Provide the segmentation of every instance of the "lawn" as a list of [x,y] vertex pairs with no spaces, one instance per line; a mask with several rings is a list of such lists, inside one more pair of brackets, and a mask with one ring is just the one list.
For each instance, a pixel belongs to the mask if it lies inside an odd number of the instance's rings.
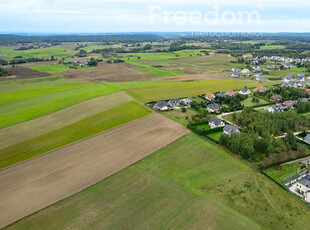
[[285,45],[264,45],[266,46],[261,46],[260,49],[265,50],[280,49],[285,49],[286,48]]
[[220,136],[224,133],[221,131],[218,132],[212,133],[207,135],[207,137],[208,137],[218,143],[219,141]]
[[265,173],[279,183],[283,185],[283,181],[288,177],[294,174],[295,173],[297,173],[297,169],[298,169],[303,165],[299,163],[293,163],[291,164],[287,164],[282,166],[282,169],[279,170],[274,168],[275,167],[270,167],[264,170]]
[[[54,64],[50,65],[46,65],[32,66],[28,68],[41,72],[47,72],[49,73],[60,72],[72,70],[76,70],[74,69],[70,69],[69,70],[68,65],[57,64]],[[88,67],[90,66],[82,67],[78,66],[75,68],[80,69],[88,69],[97,68],[95,67]]]
[[188,123],[188,117],[189,119],[192,115],[196,115],[198,112],[193,109],[190,108],[186,109],[186,112],[184,112],[183,113],[181,109],[177,110],[166,111],[161,114],[163,115],[176,122],[177,122],[182,125],[186,127]]
[[252,100],[253,97],[248,97],[248,98],[241,102],[241,104],[245,106],[246,107],[256,106],[263,105],[269,103],[269,102],[263,99],[259,98],[259,102],[257,103],[253,103]]
[[[188,97],[195,96],[209,92],[226,91],[236,89],[240,89],[244,87],[244,83],[240,81],[230,80],[209,80],[205,81],[185,82],[176,82],[169,84],[162,84],[142,87],[132,88],[125,89],[128,93],[135,97],[139,100],[143,102],[147,102],[166,99],[169,99],[177,97]],[[250,87],[252,85],[247,85]]]
[[86,189],[68,198],[56,203],[13,224],[5,229],[40,229],[48,227],[50,229],[70,228],[75,229],[203,229],[208,228],[215,229],[307,229],[309,219],[307,207],[300,204],[296,199],[262,175],[257,174],[246,164],[231,156],[224,150],[206,141],[194,134],[188,134],[158,151],[141,161]]
[[0,150],[0,169],[34,157],[60,147],[77,141],[126,123],[137,119],[147,115],[152,112],[136,102],[129,102],[127,103],[102,112],[64,127],[55,130],[48,133],[25,141]]
[[76,84],[52,85],[44,86],[44,85],[23,90],[12,91],[0,94],[1,99],[0,114],[0,128],[6,127],[12,125],[48,114],[59,110],[82,101],[100,96],[118,91],[117,89],[106,86],[108,85],[97,83],[74,83]]
[[51,58],[51,56],[54,56],[54,58],[65,58],[73,55],[77,53],[79,51],[76,51],[64,48],[58,46],[58,47],[43,48],[39,49],[21,50],[15,50],[11,48],[0,48],[0,58],[5,59],[11,59],[17,56],[21,56],[24,58]]

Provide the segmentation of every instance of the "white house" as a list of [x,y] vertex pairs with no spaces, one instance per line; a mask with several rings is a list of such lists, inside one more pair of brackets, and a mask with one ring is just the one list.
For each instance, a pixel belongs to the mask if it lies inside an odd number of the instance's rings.
[[296,186],[296,190],[299,194],[304,195],[308,191],[310,191],[310,175],[307,175],[301,179],[298,182],[297,180]]
[[223,128],[223,132],[227,135],[231,136],[232,134],[236,134],[240,133],[239,129],[237,127],[230,125],[225,125],[224,130]]
[[180,109],[181,104],[180,100],[176,98],[177,99],[170,99],[168,103],[169,106],[174,109]]
[[220,127],[224,127],[225,125],[225,121],[221,119],[219,119],[215,117],[211,117],[211,118],[208,123],[211,129],[217,128]]
[[276,105],[272,105],[266,109],[267,111],[272,113],[277,112],[283,112],[284,111],[284,107],[280,104],[274,104]]
[[166,101],[157,101],[154,107],[156,110],[164,111],[169,109],[168,105]]
[[245,68],[240,72],[243,74],[249,74],[250,72],[250,70]]
[[219,113],[221,109],[221,106],[220,105],[216,103],[212,103],[212,104],[207,105],[207,109],[209,113]]
[[248,95],[252,93],[251,92],[248,88],[244,88],[240,90],[239,93],[240,94],[244,95]]

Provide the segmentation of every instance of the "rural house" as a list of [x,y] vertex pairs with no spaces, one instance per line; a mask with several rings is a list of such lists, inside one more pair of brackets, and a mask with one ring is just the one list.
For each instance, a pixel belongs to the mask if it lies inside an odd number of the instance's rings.
[[284,107],[280,104],[275,104],[277,105],[271,105],[271,106],[267,108],[267,111],[272,113],[277,112],[283,112],[284,111]]
[[278,102],[281,100],[282,100],[282,96],[281,96],[277,94],[272,96],[269,98],[273,101]]
[[265,77],[264,74],[260,73],[256,75],[256,80],[260,82],[261,82],[265,81]]
[[263,86],[259,86],[255,88],[254,91],[255,92],[260,92],[261,93],[266,91],[266,88]]
[[221,109],[221,105],[220,105],[216,103],[212,103],[212,104],[207,105],[207,109],[209,113],[219,113]]
[[180,100],[178,99],[170,99],[168,103],[169,106],[174,109],[180,109]]
[[212,129],[220,127],[224,127],[225,125],[225,121],[221,119],[219,119],[215,117],[211,117],[211,118],[208,123],[210,128]]
[[240,90],[239,93],[240,94],[244,95],[248,95],[252,93],[251,92],[248,88],[244,88]]
[[190,103],[194,102],[192,100],[188,98],[185,98],[180,100],[182,104],[186,105],[190,105]]
[[310,134],[306,134],[308,135],[304,138],[304,142],[308,143],[309,145],[310,143]]
[[310,175],[306,175],[306,176],[297,181],[296,186],[296,192],[297,192],[302,195],[306,195],[304,194],[310,190]]
[[239,69],[237,67],[233,67],[235,68],[232,68],[232,72],[237,72]]
[[295,103],[295,101],[289,100],[282,103],[282,104],[284,108],[286,108],[290,109],[294,107]]
[[205,98],[210,101],[215,99],[215,95],[211,93],[207,92],[209,93],[206,93]]
[[231,75],[231,77],[235,78],[239,78],[241,76],[240,72],[233,72]]
[[250,70],[246,68],[245,68],[240,72],[243,74],[249,74],[250,72]]
[[219,98],[223,98],[227,96],[223,93],[219,92],[220,93],[216,93],[215,96]]
[[239,129],[237,127],[230,125],[225,125],[224,130],[223,128],[223,132],[227,135],[231,136],[232,134],[236,134],[240,133]]
[[168,105],[166,101],[157,101],[154,107],[155,109],[161,111],[168,110],[168,108],[169,110]]
[[226,94],[228,96],[234,96],[238,94],[234,91],[232,90],[231,90],[229,91],[227,91]]

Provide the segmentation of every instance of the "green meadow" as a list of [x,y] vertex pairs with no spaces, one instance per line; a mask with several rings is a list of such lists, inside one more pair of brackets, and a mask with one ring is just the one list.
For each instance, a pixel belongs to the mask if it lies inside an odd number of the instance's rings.
[[[182,82],[175,82],[168,84],[161,84],[149,86],[144,86],[132,88],[125,89],[128,93],[136,98],[140,101],[144,102],[148,102],[158,100],[169,99],[177,97],[188,97],[195,96],[209,92],[226,91],[236,89],[240,89],[244,87],[244,83],[242,81],[228,80],[208,80],[206,81]],[[246,86],[251,87],[249,84]]]
[[265,177],[254,172],[248,165],[233,157],[223,149],[193,134],[188,134],[133,165],[88,188],[27,217],[11,225],[5,229],[39,229],[43,228],[54,229],[66,228],[77,229],[206,229],[207,225],[211,229],[276,229],[307,229],[309,217],[307,207],[300,204],[295,198]]
[[151,113],[151,111],[137,103],[133,101],[102,112],[67,126],[58,129],[37,137],[19,143],[0,150],[0,169],[20,162],[31,158],[68,144],[69,144],[88,137],[128,122],[138,119]]
[[118,91],[117,89],[106,86],[108,85],[97,83],[76,83],[74,84],[40,86],[23,90],[12,91],[0,94],[1,100],[2,98],[0,109],[0,128],[6,127],[12,125],[48,114],[85,100],[111,93]]
[[[49,73],[60,72],[72,70],[76,70],[74,69],[70,69],[69,70],[68,65],[57,64],[54,64],[50,65],[44,65],[34,66],[28,67],[28,68],[41,72],[45,72]],[[76,69],[92,69],[96,67],[87,67],[89,66],[83,67],[77,66]]]
[[17,56],[21,56],[24,58],[51,58],[51,56],[54,56],[54,58],[65,58],[73,55],[77,53],[77,51],[72,50],[60,47],[52,47],[48,48],[35,49],[25,50],[16,50],[9,48],[0,48],[0,58],[7,59],[11,59]]
[[297,163],[293,163],[291,164],[287,164],[282,166],[282,169],[277,169],[274,167],[269,167],[269,168],[264,170],[265,173],[276,181],[280,184],[283,184],[284,179],[296,173],[297,173],[297,171],[301,166],[303,164]]

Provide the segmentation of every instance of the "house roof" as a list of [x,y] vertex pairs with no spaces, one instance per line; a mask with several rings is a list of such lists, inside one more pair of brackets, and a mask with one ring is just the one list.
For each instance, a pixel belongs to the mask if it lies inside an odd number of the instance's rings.
[[237,93],[235,91],[231,90],[229,91],[227,91],[226,94],[232,96],[232,95],[236,95]]
[[254,91],[254,92],[258,92],[256,91],[261,92],[262,92],[266,91],[266,87],[262,86],[259,86],[255,88]]
[[240,132],[238,128],[234,126],[230,125],[225,125],[224,129],[223,130],[223,131],[231,134]]
[[251,90],[247,89],[249,88],[244,88],[240,90],[240,92],[245,93],[246,93]]
[[180,104],[180,100],[177,98],[175,99],[170,99],[169,102],[171,104]]
[[270,99],[275,101],[283,99],[282,98],[282,96],[281,96],[277,94],[277,95],[270,96],[272,97]]
[[212,103],[212,104],[207,105],[207,107],[213,110],[219,109],[222,107],[220,105],[216,103]]
[[156,104],[156,106],[161,108],[167,106],[168,105],[166,101],[157,101]]
[[274,111],[278,112],[279,111],[283,111],[284,108],[283,107],[281,104],[274,104],[276,105],[272,105],[268,108],[270,109],[271,107]]
[[205,97],[212,98],[214,99],[215,97],[215,95],[211,93],[207,92],[205,95]]
[[227,96],[223,93],[219,92],[220,93],[216,93],[215,96],[218,97],[223,97]]
[[310,144],[310,134],[308,134],[304,139],[304,141]]
[[215,126],[219,126],[222,122],[226,122],[223,120],[219,119],[215,117],[211,117],[209,121],[209,123],[213,123]]
[[194,102],[192,100],[188,98],[184,98],[184,99],[179,100],[185,103],[189,103]]
[[309,188],[310,188],[310,175],[308,175],[304,177],[297,182],[299,183]]
[[296,103],[294,101],[290,100],[283,102],[282,104],[286,106],[292,106]]

